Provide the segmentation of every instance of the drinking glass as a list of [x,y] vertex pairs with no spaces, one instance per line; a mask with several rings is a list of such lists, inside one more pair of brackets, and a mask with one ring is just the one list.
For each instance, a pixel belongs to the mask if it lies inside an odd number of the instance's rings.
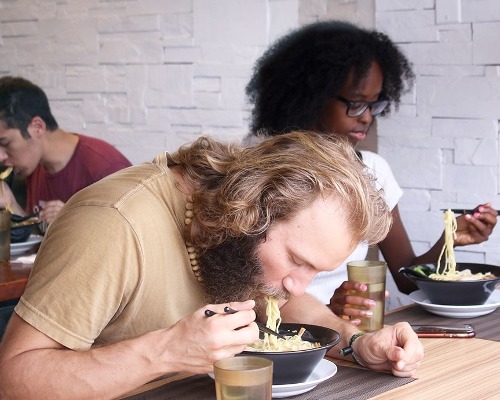
[[[350,294],[362,297],[368,298],[376,302],[376,306],[370,309],[373,313],[372,317],[360,317],[361,323],[358,327],[361,331],[370,332],[383,328],[384,324],[385,304],[385,292],[387,264],[383,261],[371,261],[365,260],[363,261],[353,261],[347,263],[348,280],[362,283],[367,286],[367,290],[364,292],[352,290]],[[353,305],[352,308],[362,309],[366,309],[366,307]]]
[[223,359],[214,363],[214,374],[217,400],[272,400],[272,379],[273,365],[272,361],[262,357],[244,356],[239,356],[231,358]]
[[0,212],[0,261],[6,261],[10,260],[10,233],[11,225],[10,214],[6,209],[1,209]]

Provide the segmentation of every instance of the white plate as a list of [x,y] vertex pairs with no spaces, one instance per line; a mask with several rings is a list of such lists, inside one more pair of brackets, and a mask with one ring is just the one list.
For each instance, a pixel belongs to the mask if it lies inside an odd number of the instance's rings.
[[[301,394],[309,391],[316,387],[320,383],[334,376],[337,372],[337,366],[332,362],[326,359],[322,359],[305,382],[294,384],[272,385],[272,398],[285,398]],[[209,376],[214,379],[213,373],[209,373]]]
[[273,398],[283,398],[298,395],[309,391],[316,387],[320,383],[334,376],[337,372],[337,366],[332,362],[326,359],[322,359],[305,382],[295,384],[273,385],[272,388],[272,394]]
[[500,290],[496,290],[490,297],[485,304],[481,305],[464,306],[444,305],[435,304],[431,303],[425,294],[420,290],[418,290],[413,292],[409,295],[410,299],[417,304],[421,305],[423,308],[432,313],[440,316],[452,318],[470,318],[477,317],[491,313],[496,310],[496,308],[500,307]]
[[42,241],[42,236],[38,235],[31,235],[28,239],[27,241],[19,243],[11,243],[10,250],[11,257],[12,256],[20,255],[30,250],[37,245]]

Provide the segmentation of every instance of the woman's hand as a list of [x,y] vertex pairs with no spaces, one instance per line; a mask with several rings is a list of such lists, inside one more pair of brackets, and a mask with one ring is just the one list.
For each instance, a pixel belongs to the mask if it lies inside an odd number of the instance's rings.
[[457,218],[457,229],[455,242],[455,246],[461,246],[481,243],[487,240],[491,234],[497,222],[497,218],[498,212],[492,208],[491,203],[486,203],[477,207],[478,211],[473,214],[466,214]]
[[[364,292],[368,289],[366,285],[358,282],[348,281],[344,281],[340,287],[335,290],[334,294],[330,300],[329,308],[338,316],[345,316],[349,317],[351,323],[358,326],[361,322],[360,317],[369,318],[374,314],[370,309],[375,307],[376,303],[375,301],[364,297],[353,295],[351,291],[357,291]],[[353,306],[357,306],[364,307],[361,309],[353,308]]]

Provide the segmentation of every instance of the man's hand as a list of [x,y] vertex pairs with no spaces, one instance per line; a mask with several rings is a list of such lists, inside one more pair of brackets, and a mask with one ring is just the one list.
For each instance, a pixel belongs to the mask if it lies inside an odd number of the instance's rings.
[[[193,314],[179,321],[167,330],[159,344],[163,350],[162,354],[165,362],[171,365],[175,364],[174,370],[185,371],[196,373],[206,373],[212,371],[214,362],[220,359],[231,357],[243,351],[247,345],[254,343],[259,339],[259,331],[257,326],[254,322],[256,315],[253,309],[256,303],[252,300],[244,302],[233,302],[224,304],[208,305],[197,311]],[[227,306],[239,312],[232,314],[226,313],[223,308]],[[214,311],[214,315],[207,317],[205,310]]]
[[55,218],[64,205],[64,204],[66,204],[59,200],[50,200],[52,201],[47,201],[43,202],[43,204],[39,214],[39,218],[48,224],[50,224]]
[[390,371],[396,376],[403,377],[411,377],[415,375],[416,371],[419,366],[424,354],[423,346],[415,333],[407,322],[401,322],[372,333],[366,333],[354,342],[353,347],[355,354],[365,366],[373,370]]

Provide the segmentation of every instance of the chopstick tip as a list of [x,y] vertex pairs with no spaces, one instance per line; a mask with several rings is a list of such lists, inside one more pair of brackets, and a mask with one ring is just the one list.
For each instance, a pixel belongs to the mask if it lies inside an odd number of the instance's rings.
[[216,314],[215,312],[209,309],[206,309],[204,313],[206,317],[210,317]]

